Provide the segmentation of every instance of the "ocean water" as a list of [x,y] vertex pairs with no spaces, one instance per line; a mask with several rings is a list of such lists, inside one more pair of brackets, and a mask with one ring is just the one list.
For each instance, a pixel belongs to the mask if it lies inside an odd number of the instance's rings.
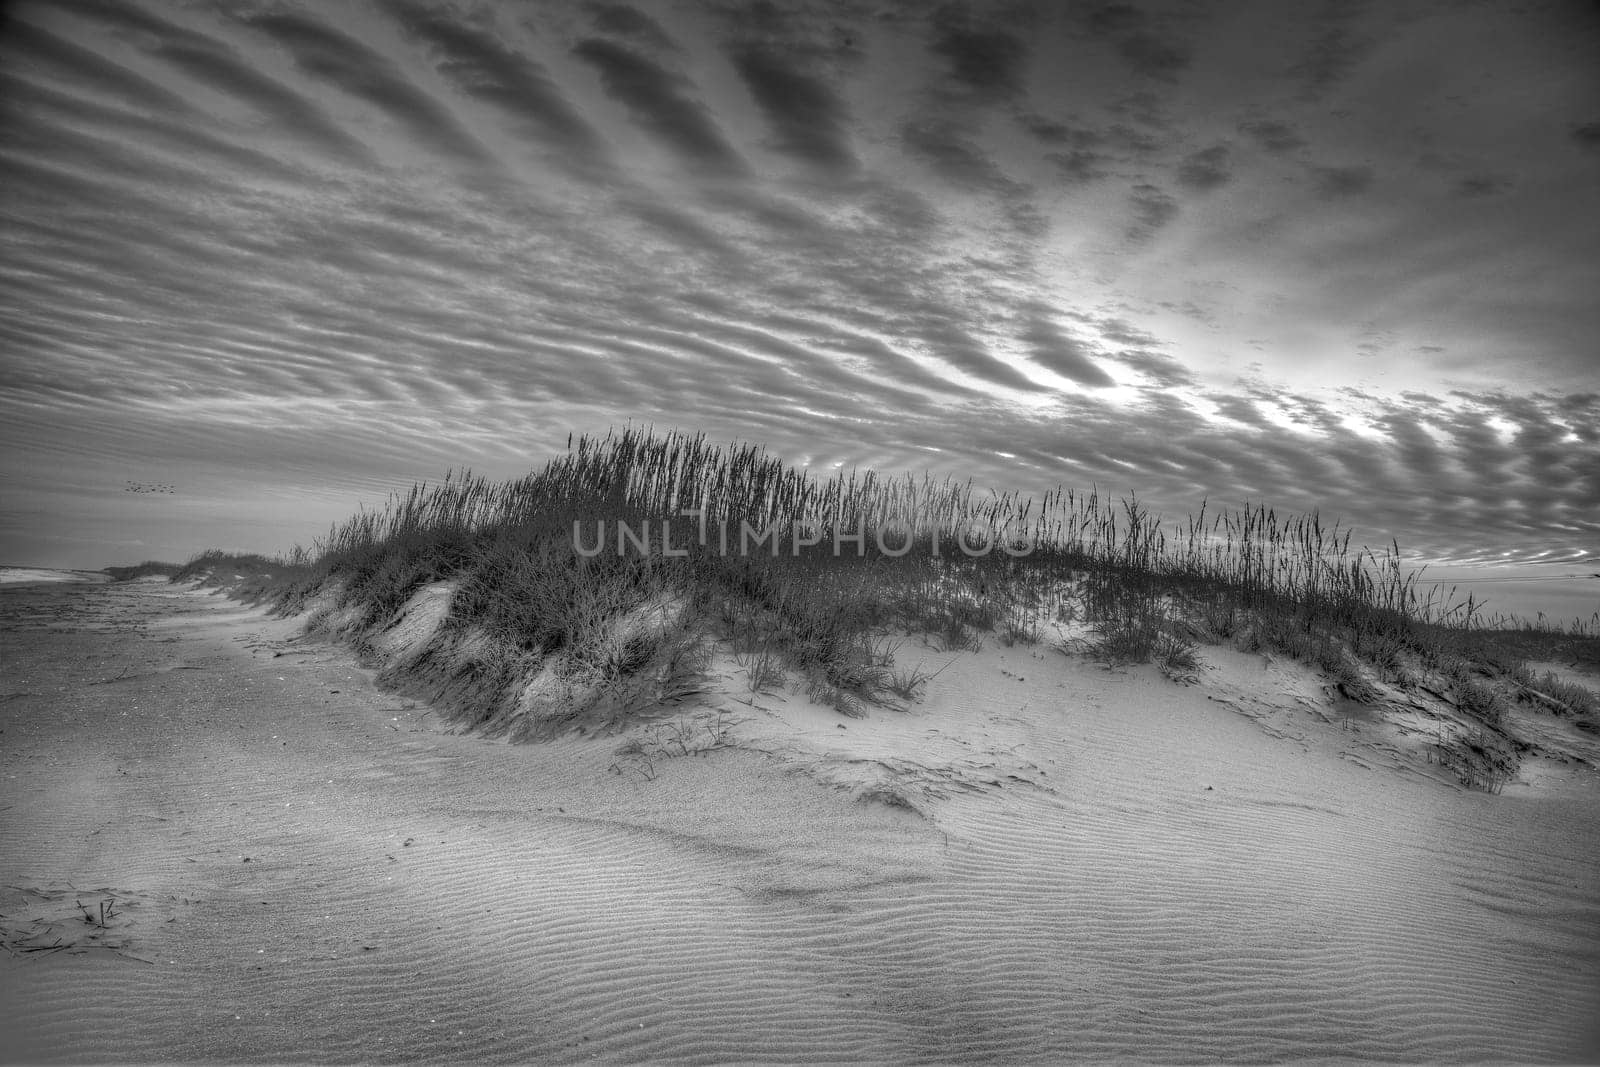
[[0,586],[6,586],[30,584],[75,582],[80,583],[97,583],[109,581],[109,576],[95,572],[67,570],[47,568],[11,566],[0,566]]
[[1508,564],[1504,565],[1428,565],[1418,589],[1436,588],[1441,598],[1453,587],[1453,602],[1464,602],[1469,595],[1473,598],[1476,618],[1483,623],[1491,623],[1498,617],[1512,616],[1532,624],[1542,615],[1545,624],[1566,626],[1577,620],[1593,627],[1595,614],[1600,612],[1600,562],[1575,565]]

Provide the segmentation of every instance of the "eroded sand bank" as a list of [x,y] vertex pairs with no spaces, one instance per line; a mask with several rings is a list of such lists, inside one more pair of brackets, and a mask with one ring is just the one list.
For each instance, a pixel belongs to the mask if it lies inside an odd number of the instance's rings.
[[[723,697],[636,735],[513,746],[452,734],[427,707],[377,691],[349,653],[203,590],[138,583],[0,591],[0,908],[4,1049],[9,1058],[133,1061],[924,1060],[1599,1059],[1600,993],[1600,784],[1588,765],[1534,757],[1500,796],[1464,791],[1407,763],[1377,727],[1334,716],[1298,668],[1207,649],[1214,670],[1192,687],[1141,670],[1117,674],[1044,648],[990,648],[946,668],[911,709],[843,720],[790,693],[748,694],[730,672]],[[720,747],[700,755],[676,754],[716,735]],[[909,644],[903,658],[950,659]]]

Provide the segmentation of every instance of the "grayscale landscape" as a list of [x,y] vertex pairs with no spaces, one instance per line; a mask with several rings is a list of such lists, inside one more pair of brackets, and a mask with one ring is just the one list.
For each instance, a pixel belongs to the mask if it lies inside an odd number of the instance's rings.
[[845,0],[27,0],[0,15],[0,1063],[523,1063],[1600,1062],[1600,639],[1600,12],[1574,1],[1352,4]]

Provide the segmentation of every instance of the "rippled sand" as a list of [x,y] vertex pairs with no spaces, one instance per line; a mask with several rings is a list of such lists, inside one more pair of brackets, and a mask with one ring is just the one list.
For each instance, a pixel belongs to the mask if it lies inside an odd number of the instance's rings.
[[[1463,791],[1408,758],[1398,734],[1331,713],[1313,678],[1295,666],[1214,650],[1200,685],[1180,686],[1144,669],[1117,674],[1040,647],[960,654],[912,708],[845,720],[791,692],[751,695],[726,663],[723,696],[628,736],[514,746],[449,733],[428,708],[378,691],[345,650],[295,637],[297,627],[200,591],[144,583],[0,591],[0,911],[4,1049],[9,1058],[123,1061],[664,1060],[699,1062],[1399,1059],[1525,1061],[1600,1057],[1600,782],[1591,766],[1536,756],[1500,796]],[[936,669],[952,658],[910,643],[900,657]]]

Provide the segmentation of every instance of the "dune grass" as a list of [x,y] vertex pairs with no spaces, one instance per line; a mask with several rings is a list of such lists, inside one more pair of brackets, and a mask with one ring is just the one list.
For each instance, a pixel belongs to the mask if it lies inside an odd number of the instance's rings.
[[102,569],[102,573],[109,575],[114,582],[130,581],[145,577],[163,577],[172,578],[184,569],[183,565],[157,561],[146,561],[135,565],[119,566],[109,566]]
[[392,671],[391,681],[443,702],[468,725],[522,737],[615,725],[695,692],[713,646],[735,653],[754,690],[792,683],[845,714],[914,697],[926,680],[895,666],[893,634],[917,635],[947,651],[1052,639],[1070,625],[1079,636],[1062,646],[1115,664],[1155,662],[1175,678],[1193,677],[1202,642],[1273,651],[1316,665],[1349,699],[1372,700],[1379,684],[1439,686],[1492,735],[1509,700],[1592,717],[1594,701],[1547,681],[1531,682],[1471,651],[1479,605],[1438,595],[1402,566],[1398,544],[1377,551],[1353,546],[1350,532],[1317,517],[1251,507],[1168,522],[1138,502],[1056,489],[1040,499],[976,491],[970,483],[849,471],[821,480],[750,445],[714,447],[702,436],[629,430],[569,442],[568,452],[523,478],[499,483],[457,472],[339,524],[313,547],[280,559],[209,552],[188,563],[174,580],[206,575],[240,595],[296,612],[320,595],[342,612],[344,628],[359,638],[386,626],[419,588],[442,580],[456,584],[449,615],[436,646]]
[[285,595],[316,580],[318,569],[312,566],[310,552],[298,546],[285,556],[269,556],[253,553],[232,553],[217,549],[202,552],[178,568],[170,580],[175,583],[198,580],[222,589],[237,598],[251,603],[269,601],[280,611],[285,611]]

